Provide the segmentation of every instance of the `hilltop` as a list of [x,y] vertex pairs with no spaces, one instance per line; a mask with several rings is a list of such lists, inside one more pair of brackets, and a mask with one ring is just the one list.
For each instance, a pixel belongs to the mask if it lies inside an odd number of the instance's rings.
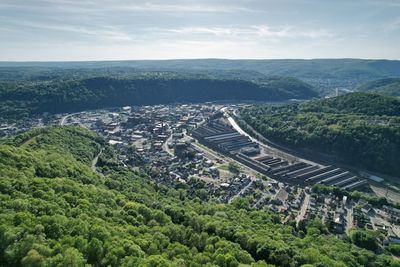
[[400,77],[400,61],[394,60],[335,59],[279,59],[255,60],[239,59],[235,60],[225,59],[177,59],[175,60],[141,60],[107,61],[59,62],[0,62],[0,80],[9,81],[16,81],[25,80],[36,81],[62,79],[79,79],[103,76],[116,76],[128,78],[136,77],[139,75],[174,76],[183,74],[187,77],[229,79],[239,79],[254,82],[261,82],[274,76],[292,77],[299,79],[312,85],[319,94],[326,96],[332,95],[336,88],[347,90],[354,90],[359,86],[369,81],[379,79],[391,77]]
[[326,99],[308,102],[301,105],[300,109],[303,111],[321,112],[334,113],[352,114],[369,115],[377,115],[400,116],[400,100],[395,98],[371,93],[356,92]]
[[368,82],[364,84],[357,88],[357,90],[364,92],[373,92],[389,96],[393,96],[400,97],[400,78],[387,78],[383,79],[380,79]]
[[307,149],[316,152],[324,153],[336,161],[378,172],[394,175],[400,174],[400,101],[395,98],[375,94],[359,93],[353,93],[327,99],[316,100],[294,105],[273,106],[263,105],[250,107],[241,111],[241,117],[251,126],[266,137],[293,148]]
[[309,99],[318,95],[310,85],[293,78],[273,77],[257,83],[238,79],[222,79],[186,77],[185,76],[159,77],[151,75],[132,78],[98,77],[79,79],[56,80],[35,82],[30,81],[14,82],[4,82],[0,84],[0,114],[2,118],[20,118],[24,116],[46,112],[53,113],[72,112],[84,110],[130,105],[145,105],[175,103],[218,101],[283,101],[291,99]]
[[[94,266],[287,266],[304,266],[310,264],[332,266],[398,266],[398,262],[388,255],[378,255],[371,251],[356,247],[349,242],[340,240],[330,233],[320,220],[314,219],[298,228],[293,223],[281,224],[278,214],[270,211],[258,211],[248,205],[245,198],[239,198],[231,204],[220,204],[189,195],[184,185],[168,187],[154,183],[148,175],[139,171],[132,171],[113,162],[114,149],[104,144],[103,140],[90,131],[76,127],[49,127],[32,131],[7,140],[0,147],[0,262],[0,266],[83,266],[87,264]],[[101,174],[91,169],[88,163],[101,147],[108,151],[106,156],[101,158],[98,170]],[[368,241],[356,241],[364,247],[376,247],[376,238],[367,232]]]
[[345,79],[349,78],[356,79],[370,79],[382,77],[400,76],[400,61],[394,60],[375,60],[353,59],[313,59],[309,60],[299,59],[281,59],[259,60],[252,60],[240,59],[236,60],[222,59],[177,59],[175,60],[136,60],[114,61],[59,62],[0,62],[0,67],[17,67],[32,68],[32,67],[65,69],[78,68],[94,69],[99,68],[132,68],[144,70],[155,70],[159,71],[172,70],[193,70],[197,71],[206,70],[239,70],[256,71],[262,74],[267,75],[289,76],[300,78],[332,78]]

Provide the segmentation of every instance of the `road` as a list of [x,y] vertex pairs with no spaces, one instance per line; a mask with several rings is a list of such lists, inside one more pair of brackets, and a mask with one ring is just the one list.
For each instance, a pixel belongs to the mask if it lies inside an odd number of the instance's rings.
[[349,234],[350,229],[352,229],[354,225],[353,218],[353,209],[352,204],[348,203],[346,207],[347,211],[346,220],[346,233]]
[[371,188],[377,196],[386,198],[387,199],[392,202],[399,204],[400,202],[400,194],[390,189],[382,187],[383,186],[378,186],[371,184],[370,185]]
[[68,118],[75,115],[82,113],[83,112],[78,112],[74,113],[68,114],[62,117],[59,123],[59,125],[64,125],[67,119]]
[[306,194],[304,199],[303,202],[300,212],[300,213],[296,218],[296,225],[298,225],[299,224],[301,220],[303,220],[306,214],[307,210],[309,206],[310,195],[308,194]]
[[235,198],[240,196],[241,195],[252,185],[253,181],[254,180],[250,180],[250,182],[238,192],[238,193],[228,200],[228,203],[231,203]]
[[264,196],[264,195],[261,197],[260,198],[253,206],[254,208],[258,207],[259,203],[265,199]]
[[235,130],[239,132],[239,133],[249,137],[251,140],[257,143],[269,154],[284,158],[290,161],[300,161],[313,165],[317,165],[322,166],[322,165],[312,161],[292,155],[281,150],[277,148],[269,146],[267,143],[271,143],[273,145],[277,147],[282,147],[277,144],[273,143],[254,130],[250,125],[248,125],[251,130],[255,133],[260,140],[263,140],[267,142],[265,143],[260,141],[251,136],[240,127],[234,119],[234,118],[229,115],[226,111],[226,107],[222,109],[229,122]]
[[210,149],[204,147],[197,143],[191,143],[193,147],[197,150],[202,152],[206,158],[210,159],[215,161],[219,159],[223,159],[223,157],[219,155]]
[[168,147],[168,142],[169,144],[172,140],[172,132],[171,134],[168,138],[164,143],[162,147],[163,147],[163,150],[167,152],[169,155],[174,156],[173,150]]
[[[258,200],[258,201],[252,206],[256,208],[257,207],[258,207],[261,201],[266,200],[264,199],[268,196],[272,196],[269,194],[268,194],[264,191],[262,191],[262,195]],[[265,184],[265,181],[261,180],[264,184]]]
[[[248,124],[246,124],[251,130],[258,138],[258,140],[252,137],[243,130],[230,115],[226,112],[227,106],[226,108],[221,109],[224,113],[232,127],[240,133],[250,137],[252,141],[256,142],[263,148],[266,153],[271,155],[293,160],[305,162],[312,165],[318,165],[322,167],[326,166],[327,163],[336,165],[340,167],[348,169],[358,173],[360,169],[341,163],[337,162],[328,162],[324,165],[311,160],[306,159],[302,157],[296,156],[296,152],[292,149],[279,145],[268,139],[263,136],[259,133],[252,127]],[[372,183],[367,179],[371,188],[377,196],[386,198],[386,199],[397,204],[400,204],[400,192],[396,192],[396,191],[379,184]],[[399,180],[395,177],[391,177],[386,175],[377,174],[380,176],[385,178],[385,180],[391,181],[395,181]],[[233,110],[233,114],[237,117],[237,110]],[[364,173],[366,171],[361,169]],[[295,155],[289,154],[291,153]]]

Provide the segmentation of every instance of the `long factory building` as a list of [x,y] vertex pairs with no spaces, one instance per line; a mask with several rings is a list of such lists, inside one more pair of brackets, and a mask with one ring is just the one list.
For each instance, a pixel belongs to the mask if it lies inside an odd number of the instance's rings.
[[260,153],[259,145],[255,142],[253,142],[250,138],[239,133],[235,130],[228,126],[221,123],[217,121],[211,121],[211,122],[198,128],[192,132],[192,136],[197,139],[202,143],[218,151],[231,156],[241,152],[247,155],[255,155]]
[[348,190],[353,190],[364,186],[367,182],[350,172],[334,166],[324,166],[316,165],[300,161],[294,162],[290,162],[284,159],[267,155],[260,155],[260,149],[258,143],[254,142],[248,137],[241,134],[229,126],[217,120],[214,120],[196,129],[192,132],[192,136],[197,139],[201,143],[215,150],[232,157],[244,164],[270,177],[279,181],[295,184],[307,185],[322,184],[330,186],[336,186]]

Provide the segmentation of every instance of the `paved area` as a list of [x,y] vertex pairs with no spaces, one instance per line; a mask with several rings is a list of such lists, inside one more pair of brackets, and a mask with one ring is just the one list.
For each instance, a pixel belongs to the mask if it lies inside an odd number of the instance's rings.
[[298,225],[301,220],[303,220],[306,214],[307,210],[309,206],[310,195],[308,194],[306,194],[304,199],[303,202],[299,215],[296,218],[296,225]]
[[386,198],[392,202],[400,204],[400,194],[392,190],[385,187],[381,187],[374,185],[371,184],[370,186],[371,188],[377,196]]
[[354,224],[353,217],[353,208],[352,204],[349,204],[349,202],[346,206],[347,212],[346,219],[346,223],[345,230],[346,228],[346,233],[349,234],[349,231],[353,228]]

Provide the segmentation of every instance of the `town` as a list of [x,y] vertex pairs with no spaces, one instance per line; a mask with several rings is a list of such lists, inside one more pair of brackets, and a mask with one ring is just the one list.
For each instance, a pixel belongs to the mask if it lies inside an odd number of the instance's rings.
[[[193,197],[198,197],[204,200],[212,198],[221,203],[234,203],[238,197],[244,197],[253,208],[279,212],[283,223],[294,222],[298,225],[302,222],[318,217],[333,232],[340,236],[355,227],[373,229],[386,236],[385,242],[400,243],[400,210],[388,205],[377,206],[362,198],[354,200],[345,195],[339,196],[331,192],[317,191],[315,185],[326,185],[349,191],[356,189],[373,196],[373,191],[368,189],[369,183],[368,179],[356,173],[332,165],[327,166],[299,158],[264,144],[244,131],[235,121],[235,114],[245,104],[222,104],[206,103],[204,104],[137,106],[88,111],[68,114],[61,114],[50,117],[32,119],[19,124],[2,124],[1,132],[2,136],[9,136],[33,127],[42,127],[48,124],[77,125],[93,130],[105,138],[109,144],[117,149],[119,163],[127,168],[137,168],[151,174],[151,178],[160,185],[188,188]],[[91,165],[95,170],[97,157]]]

